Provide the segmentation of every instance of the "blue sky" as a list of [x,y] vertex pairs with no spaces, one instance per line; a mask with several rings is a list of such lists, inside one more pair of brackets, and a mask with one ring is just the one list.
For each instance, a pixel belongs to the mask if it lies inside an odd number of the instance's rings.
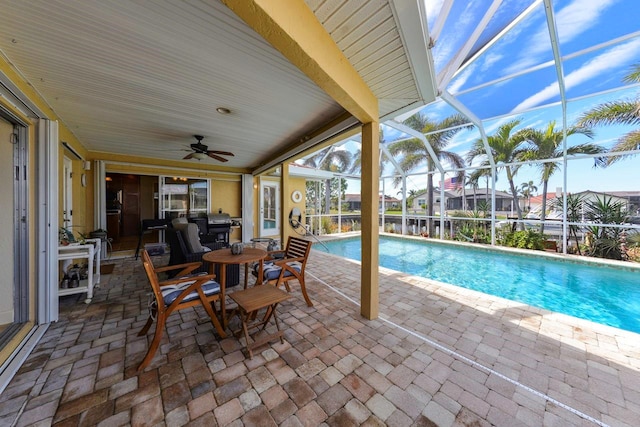
[[[558,130],[563,126],[560,91],[543,1],[534,0],[505,0],[492,18],[467,57],[471,55],[525,10],[531,11],[493,44],[484,50],[472,61],[465,60],[461,65],[455,62],[456,56],[472,34],[491,4],[490,0],[455,0],[447,19],[432,51],[436,74],[441,77],[449,67],[458,71],[451,79],[442,81],[439,89],[448,91],[484,123],[486,133],[490,135],[502,124],[515,118],[522,119],[522,127],[543,128],[551,121],[556,121]],[[553,5],[567,101],[567,123],[571,126],[584,111],[603,102],[619,99],[637,100],[640,95],[640,87],[626,85],[621,81],[634,64],[640,63],[640,4],[635,0],[553,0]],[[593,169],[593,159],[569,161],[568,191],[575,192],[588,189],[598,191],[640,191],[640,156],[620,161],[605,169]],[[595,128],[595,138],[590,141],[586,137],[574,136],[567,141],[569,145],[592,142],[609,148],[617,138],[633,128],[617,126]],[[480,134],[475,130],[460,132],[452,141],[448,149],[463,156]],[[420,110],[432,120],[437,121],[457,112],[446,103],[439,101]],[[444,0],[425,0],[429,29],[434,29]],[[514,180],[518,185],[529,180],[539,183],[539,172],[535,167],[523,166]],[[425,177],[410,177],[408,189],[426,187]],[[561,170],[550,179],[549,189],[563,186],[563,177]],[[384,128],[386,141],[405,137],[392,129]],[[501,174],[495,187],[500,190],[508,189],[507,179]],[[358,148],[358,143],[350,142],[343,147],[351,151]],[[352,182],[348,192],[359,192],[359,183]],[[387,183],[387,194],[394,195],[397,191]],[[404,120],[408,115],[396,119]]]

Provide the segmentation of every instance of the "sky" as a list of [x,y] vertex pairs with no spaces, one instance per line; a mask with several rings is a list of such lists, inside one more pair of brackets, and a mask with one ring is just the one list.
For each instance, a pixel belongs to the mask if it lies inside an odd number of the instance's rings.
[[[482,122],[487,135],[494,133],[500,125],[517,118],[522,121],[520,126],[541,129],[554,120],[559,130],[563,124],[560,91],[544,5],[541,0],[504,0],[469,53],[476,52],[525,10],[530,11],[494,43],[482,50],[473,61],[457,60],[458,54],[481,21],[492,2],[488,0],[455,0],[448,17],[431,50],[439,83],[439,90],[449,92]],[[561,57],[567,107],[567,125],[572,125],[582,113],[600,103],[622,99],[637,100],[640,95],[640,85],[630,86],[621,81],[634,65],[640,63],[640,23],[637,0],[553,0],[553,11],[558,37],[558,50]],[[640,191],[640,156],[616,162],[606,169],[595,169],[593,159],[569,160],[567,191]],[[609,148],[620,136],[635,128],[619,126],[594,128],[595,136],[592,141],[583,136],[573,136],[567,140],[569,145],[590,142]],[[475,129],[460,132],[452,139],[447,149],[464,156],[480,133]],[[440,100],[419,110],[431,120],[438,121],[458,112]],[[444,0],[424,0],[428,18],[428,29],[435,29]],[[540,184],[539,168],[522,166],[515,177],[516,185],[531,181]],[[560,169],[549,181],[549,190],[564,187],[563,174]],[[407,189],[426,188],[426,177],[409,177]],[[390,141],[407,137],[392,129],[383,127],[384,141]],[[498,177],[496,189],[505,191],[509,186],[503,172]],[[338,149],[357,150],[360,146],[356,137]],[[359,192],[359,182],[350,180],[348,193]],[[396,196],[397,191],[387,180],[385,193]],[[459,70],[449,80],[445,78],[449,69]],[[406,119],[406,115],[395,119],[399,121]],[[383,172],[388,175],[392,171],[388,168]]]

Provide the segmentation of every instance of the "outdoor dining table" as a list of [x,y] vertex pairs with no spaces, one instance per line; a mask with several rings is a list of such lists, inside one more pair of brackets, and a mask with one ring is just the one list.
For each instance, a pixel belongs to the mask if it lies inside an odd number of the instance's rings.
[[246,289],[248,285],[248,267],[250,263],[259,262],[258,278],[263,276],[263,262],[267,255],[267,251],[262,249],[245,247],[242,253],[233,255],[230,248],[221,249],[208,252],[202,256],[203,261],[211,263],[210,272],[213,273],[215,264],[220,264],[218,281],[220,285],[221,307],[222,324],[223,328],[227,328],[227,318],[225,297],[226,285],[226,265],[231,264],[245,264],[245,269],[244,288]]

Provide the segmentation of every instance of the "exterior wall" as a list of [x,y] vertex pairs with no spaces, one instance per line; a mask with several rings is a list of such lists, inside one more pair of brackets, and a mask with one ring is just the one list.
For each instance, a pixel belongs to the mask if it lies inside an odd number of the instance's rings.
[[[305,178],[290,176],[289,181],[289,186],[290,192],[283,197],[288,200],[288,209],[283,211],[286,220],[282,235],[282,244],[285,245],[289,236],[300,237],[289,223],[288,221],[288,217],[291,210],[296,207],[301,211],[302,218],[301,223],[305,224],[306,200],[305,194],[306,188],[306,180]],[[301,201],[297,203],[292,200],[292,193],[295,191],[300,191],[303,196]]]
[[[28,275],[27,279],[29,291],[28,313],[28,320],[21,328],[0,350],[0,364],[4,363],[14,350],[19,347],[36,323],[36,315],[38,298],[36,277],[38,256],[37,237],[38,233],[37,222],[38,205],[37,192],[37,175],[38,159],[36,155],[38,134],[36,128],[37,120],[26,116],[3,97],[0,97],[0,106],[14,115],[27,127],[28,143],[27,149],[29,154],[28,182],[29,190],[27,204],[28,216],[26,220],[29,225],[28,234],[28,259],[21,259],[20,263],[28,263]],[[31,85],[27,82],[0,56],[0,72],[18,88],[18,95],[27,99],[43,112],[49,120],[58,121],[59,133],[59,141],[66,141],[81,155],[86,155],[86,151],[40,96],[35,91]],[[75,197],[74,206],[75,213],[80,217],[86,213],[84,192],[80,191]],[[13,259],[13,239],[6,238],[6,243],[0,250],[0,259]],[[13,171],[13,156],[3,156],[0,160],[0,169]],[[13,215],[13,203],[4,203],[1,209],[2,216]],[[13,186],[8,184],[3,191],[10,191],[3,200],[13,200]],[[59,143],[60,158],[62,158],[63,146]],[[13,261],[10,266],[5,267],[13,273]]]

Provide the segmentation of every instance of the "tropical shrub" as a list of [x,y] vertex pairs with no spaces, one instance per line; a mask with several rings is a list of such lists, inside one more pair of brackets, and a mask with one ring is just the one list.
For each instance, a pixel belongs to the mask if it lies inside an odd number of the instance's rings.
[[[588,229],[585,241],[587,247],[587,254],[591,256],[603,258],[621,260],[624,255],[621,249],[621,241],[622,233],[626,232],[624,228],[614,227],[609,227],[601,225],[593,225],[586,228]],[[621,202],[614,201],[612,197],[607,197],[605,194],[602,198],[598,197],[585,203],[585,216],[587,220],[595,224],[622,224],[626,219],[625,205]]]
[[491,242],[491,234],[480,224],[474,221],[475,222],[466,222],[461,225],[457,230],[455,236],[455,240],[466,242],[470,241],[475,243],[490,244]]
[[330,217],[323,217],[322,216],[321,221],[322,228],[326,234],[331,234],[337,232],[337,224],[333,223]]
[[544,235],[534,230],[529,229],[506,233],[501,239],[500,243],[504,246],[517,248],[537,250],[544,250],[544,241],[546,240]]

